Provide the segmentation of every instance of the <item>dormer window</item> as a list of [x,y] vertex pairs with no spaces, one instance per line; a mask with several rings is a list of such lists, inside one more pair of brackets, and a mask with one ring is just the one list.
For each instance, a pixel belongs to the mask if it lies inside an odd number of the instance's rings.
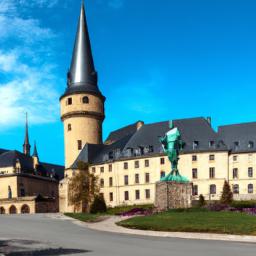
[[215,142],[214,141],[210,141],[209,144],[210,149],[211,148],[215,147]]
[[238,141],[234,142],[235,151],[236,150],[237,150],[239,146],[239,142]]
[[154,152],[154,148],[151,144],[149,147],[149,153],[153,153]]
[[108,159],[110,160],[114,158],[114,156],[113,151],[112,151],[108,153]]
[[254,146],[254,142],[253,141],[249,141],[248,146],[248,148],[253,148]]
[[198,148],[199,146],[199,141],[194,141],[193,144],[193,148],[194,150]]

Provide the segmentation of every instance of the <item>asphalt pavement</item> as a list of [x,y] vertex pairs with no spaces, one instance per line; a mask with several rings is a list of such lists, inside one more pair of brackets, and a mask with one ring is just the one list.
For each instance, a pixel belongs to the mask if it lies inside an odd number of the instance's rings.
[[57,255],[114,256],[187,256],[251,256],[255,256],[256,250],[256,244],[250,243],[241,243],[218,241],[196,240],[142,236],[118,234],[91,230],[75,224],[71,220],[45,215],[4,215],[0,217],[0,255],[13,256],[31,256]]

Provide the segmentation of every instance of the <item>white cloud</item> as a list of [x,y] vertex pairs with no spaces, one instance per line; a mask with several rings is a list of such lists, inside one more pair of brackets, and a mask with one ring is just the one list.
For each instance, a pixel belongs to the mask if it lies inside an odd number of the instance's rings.
[[55,6],[59,1],[60,0],[19,0],[20,5],[21,5],[25,7],[32,7],[36,6],[41,8],[44,7],[51,8]]
[[[58,1],[35,0],[27,1],[0,0],[0,76],[3,80],[0,80],[0,93],[1,97],[0,110],[0,127],[1,129],[13,126],[23,125],[24,121],[24,113],[28,111],[30,118],[30,123],[43,123],[55,121],[58,117],[58,93],[56,89],[57,79],[54,74],[55,70],[54,62],[51,64],[51,58],[45,56],[51,56],[50,43],[52,38],[56,36],[52,30],[46,27],[41,26],[39,20],[29,17],[30,18],[22,17],[17,11],[18,5],[22,3],[38,4],[40,6],[44,5],[47,7]],[[44,62],[45,58],[49,61],[46,65]]]

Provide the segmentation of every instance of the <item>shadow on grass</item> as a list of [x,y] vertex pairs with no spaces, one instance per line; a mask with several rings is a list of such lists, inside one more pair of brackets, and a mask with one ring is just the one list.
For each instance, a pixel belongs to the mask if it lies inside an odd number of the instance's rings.
[[65,248],[48,248],[51,247],[39,242],[27,240],[7,240],[5,241],[0,241],[0,255],[9,256],[40,256],[67,255],[71,255],[83,253],[88,253],[92,251],[88,250],[77,249]]

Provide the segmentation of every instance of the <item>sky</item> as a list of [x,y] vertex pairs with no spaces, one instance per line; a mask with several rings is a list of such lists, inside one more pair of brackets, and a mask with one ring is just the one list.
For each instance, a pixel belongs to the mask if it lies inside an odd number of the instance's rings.
[[[255,110],[256,76],[256,2],[252,0],[97,0],[85,0],[86,12],[95,64],[99,77],[99,87],[107,99],[105,104],[106,116],[104,123],[104,139],[111,131],[140,120],[149,123],[168,120],[204,116],[211,116],[215,130],[220,125],[256,121]],[[31,144],[36,140],[41,161],[60,164],[64,164],[64,149],[63,128],[60,120],[59,99],[66,87],[66,74],[70,64],[80,8],[81,0],[0,0],[0,148],[23,150],[25,113],[28,112],[30,140]]]

